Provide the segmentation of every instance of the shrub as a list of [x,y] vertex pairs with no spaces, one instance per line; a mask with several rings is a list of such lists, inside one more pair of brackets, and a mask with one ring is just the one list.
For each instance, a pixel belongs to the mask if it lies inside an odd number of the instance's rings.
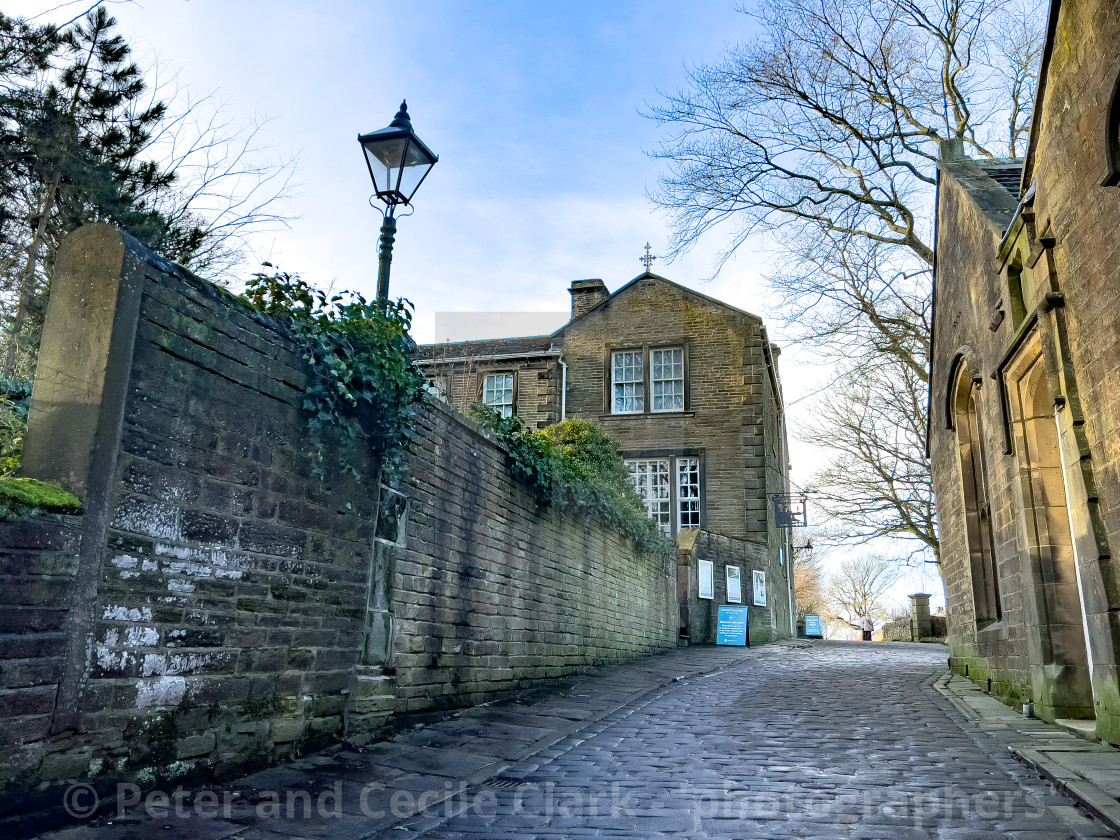
[[29,379],[0,379],[0,476],[10,475],[18,468],[22,452],[23,438],[26,431],[28,410],[32,389],[33,381]]
[[487,406],[474,405],[467,414],[496,437],[510,452],[510,470],[514,477],[524,483],[540,505],[552,505],[579,516],[592,517],[624,532],[645,553],[670,554],[675,550],[673,543],[662,536],[634,489],[616,443],[598,424],[582,419],[570,418],[538,431],[528,430],[517,417],[503,418]]

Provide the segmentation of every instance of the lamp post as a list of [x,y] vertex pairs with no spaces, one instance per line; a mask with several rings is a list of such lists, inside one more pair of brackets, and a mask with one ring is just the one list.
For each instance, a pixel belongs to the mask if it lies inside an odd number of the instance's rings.
[[[791,537],[790,545],[791,556],[789,586],[790,608],[791,634],[796,637],[798,633],[798,624],[799,618],[795,610],[794,597],[794,592],[796,584],[797,565],[799,555],[804,555],[805,559],[812,558],[814,547],[811,540],[807,538],[805,544],[801,546],[794,545]],[[800,619],[804,631],[805,618],[803,614]]]
[[395,209],[401,205],[411,205],[413,196],[439,158],[414,133],[405,101],[390,124],[384,129],[357,136],[363,149],[376,197],[387,205],[380,233],[377,298],[380,310],[384,312],[387,306],[391,258],[396,229]]
[[791,546],[795,557],[800,553],[804,551],[807,555],[811,556],[814,548],[811,539],[807,539],[805,545],[801,546]]

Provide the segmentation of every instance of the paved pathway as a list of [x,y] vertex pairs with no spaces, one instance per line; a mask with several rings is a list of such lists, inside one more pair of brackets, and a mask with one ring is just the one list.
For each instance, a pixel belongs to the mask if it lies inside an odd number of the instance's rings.
[[993,736],[970,723],[932,685],[944,672],[945,648],[934,645],[831,643],[773,645],[751,650],[693,648],[589,676],[560,693],[469,712],[363,751],[343,751],[267,771],[182,802],[179,814],[149,796],[127,815],[53,833],[54,840],[178,840],[279,840],[290,837],[528,840],[532,838],[811,838],[983,840],[1114,836],[1009,753]]
[[949,699],[963,715],[977,727],[991,734],[1026,764],[1032,767],[1062,790],[1072,795],[1096,817],[1115,831],[1120,831],[1120,750],[1094,738],[1095,724],[1091,721],[1066,721],[1064,726],[1057,726],[1023,715],[988,695],[970,680],[947,673],[935,682],[935,688]]

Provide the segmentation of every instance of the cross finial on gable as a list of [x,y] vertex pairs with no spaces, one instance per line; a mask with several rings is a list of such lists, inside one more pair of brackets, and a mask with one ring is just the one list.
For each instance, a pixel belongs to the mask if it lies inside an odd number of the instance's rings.
[[646,254],[638,259],[644,264],[647,272],[648,273],[653,262],[658,258],[650,253],[651,247],[649,243],[647,242],[644,249]]

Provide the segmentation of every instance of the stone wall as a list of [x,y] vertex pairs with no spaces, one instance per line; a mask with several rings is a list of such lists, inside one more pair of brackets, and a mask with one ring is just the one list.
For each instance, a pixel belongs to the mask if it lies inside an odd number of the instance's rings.
[[375,737],[399,713],[424,712],[477,702],[594,664],[630,658],[675,644],[673,565],[637,555],[629,542],[600,525],[539,509],[505,469],[507,454],[463,419],[430,404],[419,406],[417,438],[400,491],[379,491],[378,469],[362,441],[346,449],[327,437],[326,459],[319,465],[300,401],[306,371],[287,330],[222,290],[163,261],[106,225],[78,230],[60,250],[31,409],[23,472],[73,489],[84,501],[83,517],[28,520],[0,529],[15,625],[0,640],[17,663],[4,666],[0,705],[10,742],[0,746],[1,817],[58,802],[56,783],[85,776],[106,788],[122,777],[150,784],[228,777],[338,739]]
[[[682,532],[678,562],[678,578],[682,584],[687,580],[688,592],[682,594],[682,603],[688,606],[686,624],[683,628],[692,644],[715,644],[719,605],[728,605],[726,570],[728,566],[739,567],[741,574],[741,604],[748,607],[750,642],[762,643],[789,636],[790,620],[789,589],[784,567],[772,559],[763,544],[729,537],[702,530]],[[714,598],[699,599],[698,563],[702,560],[712,562],[714,566]],[[766,574],[766,606],[756,605],[752,573],[757,570]]]
[[399,545],[381,547],[392,559],[396,707],[397,712],[423,711],[488,700],[534,681],[576,673],[581,667],[619,661],[676,645],[673,559],[636,553],[624,537],[591,521],[581,522],[548,509],[540,510],[530,495],[508,480],[505,451],[484,436],[481,430],[441,405],[433,405],[420,415],[416,441],[409,459],[407,523]]
[[[65,630],[71,605],[81,539],[80,518],[50,516],[32,520],[0,523],[0,734],[0,750],[7,758],[0,766],[0,783],[8,780],[12,769],[38,765],[43,761],[66,650]],[[55,766],[46,772],[65,775],[68,768]]]

